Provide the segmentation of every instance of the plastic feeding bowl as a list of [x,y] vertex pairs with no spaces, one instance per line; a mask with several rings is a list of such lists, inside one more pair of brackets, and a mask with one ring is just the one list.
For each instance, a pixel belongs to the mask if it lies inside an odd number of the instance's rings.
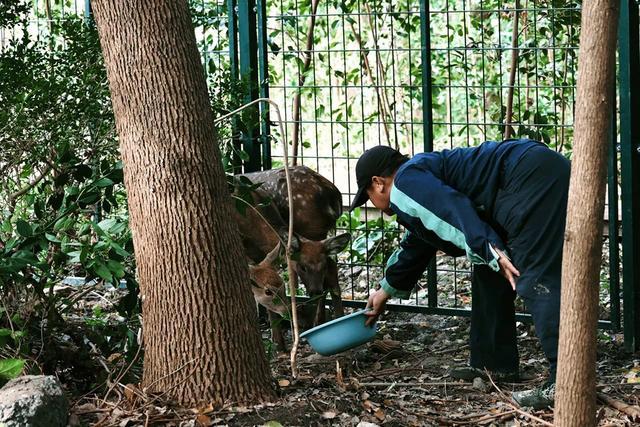
[[376,324],[369,326],[364,325],[367,318],[364,313],[368,310],[361,310],[348,315],[344,316],[313,328],[301,334],[300,338],[306,338],[313,350],[322,355],[326,356],[336,354],[353,348],[363,344],[371,340],[376,335]]

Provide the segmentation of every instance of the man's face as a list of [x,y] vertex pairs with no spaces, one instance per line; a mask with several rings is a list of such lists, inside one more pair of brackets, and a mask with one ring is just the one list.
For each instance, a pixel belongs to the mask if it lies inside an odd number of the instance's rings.
[[382,177],[374,176],[371,183],[367,189],[367,193],[370,201],[375,207],[388,215],[394,215],[390,207],[390,193],[393,181],[393,177]]

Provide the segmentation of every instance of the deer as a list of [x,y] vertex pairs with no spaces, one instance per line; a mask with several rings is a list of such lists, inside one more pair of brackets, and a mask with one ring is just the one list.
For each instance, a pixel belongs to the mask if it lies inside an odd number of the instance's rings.
[[282,327],[282,319],[289,311],[284,283],[278,271],[276,261],[279,256],[281,249],[281,245],[279,244],[267,254],[263,260],[256,264],[250,261],[249,264],[249,271],[251,287],[255,302],[266,308],[269,316],[272,339],[278,351],[286,351],[286,347]]
[[290,307],[286,296],[284,282],[279,273],[277,260],[280,254],[282,246],[281,242],[287,239],[284,223],[278,211],[265,194],[256,189],[239,182],[238,178],[234,178],[230,189],[236,202],[236,207],[233,211],[233,221],[237,224],[246,257],[248,261],[251,283],[251,287],[255,301],[267,309],[273,341],[278,351],[282,352],[286,350],[282,326],[283,316],[290,312]]
[[[305,166],[294,166],[289,168],[293,201],[293,230],[297,240],[294,261],[294,270],[301,280],[315,307],[313,326],[325,322],[325,303],[326,293],[330,294],[336,317],[344,315],[338,275],[337,263],[331,258],[345,248],[351,237],[349,233],[344,233],[328,238],[329,231],[334,230],[336,221],[342,213],[342,195],[335,185],[318,173]],[[242,175],[257,185],[259,190],[271,199],[284,223],[287,224],[289,217],[289,202],[284,168],[248,173]]]

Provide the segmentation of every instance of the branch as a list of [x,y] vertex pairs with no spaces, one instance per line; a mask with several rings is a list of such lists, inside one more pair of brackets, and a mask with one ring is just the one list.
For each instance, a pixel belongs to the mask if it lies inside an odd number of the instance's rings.
[[292,375],[293,378],[297,378],[298,374],[297,361],[297,353],[299,342],[299,326],[296,303],[297,279],[293,266],[291,254],[291,249],[293,234],[293,200],[288,162],[288,151],[281,114],[277,103],[268,98],[259,98],[242,106],[237,109],[214,120],[214,124],[220,122],[246,108],[257,103],[264,102],[273,105],[282,138],[284,158],[284,167],[287,185],[288,200],[290,201],[289,206],[288,240],[286,247],[286,255],[289,277],[290,292],[293,327],[293,342],[290,356]]
[[513,132],[512,125],[514,88],[517,69],[518,55],[518,39],[519,31],[518,33],[519,15],[519,1],[516,0],[515,4],[512,37],[511,64],[509,82],[509,86],[507,98],[507,103],[505,119],[504,139],[508,139]]
[[24,187],[13,194],[9,195],[10,211],[13,211],[12,207],[15,207],[15,199],[25,194],[34,187],[52,170],[52,166],[48,163],[43,169],[38,176],[37,176],[30,182]]
[[[368,2],[365,2],[364,5],[367,11],[367,13],[369,24],[372,30],[372,36],[375,48],[376,64],[376,68],[380,76],[382,83],[381,87],[382,99],[386,110],[385,114],[386,114],[385,120],[389,120],[395,123],[394,119],[391,115],[391,107],[387,95],[385,86],[386,84],[386,75],[383,62],[380,53],[377,34],[377,26],[372,18],[373,14],[370,6]],[[397,132],[395,132],[395,148],[399,150]],[[385,121],[385,127],[388,125]],[[396,128],[394,125],[394,132]],[[393,42],[393,36],[392,38],[392,44]],[[390,141],[389,144],[391,146]]]
[[597,392],[597,398],[608,405],[625,414],[629,417],[632,422],[640,422],[640,407],[633,405],[626,404],[626,403],[612,398],[601,392]]
[[364,48],[361,36],[354,26],[353,22],[350,21],[350,25],[352,29],[355,38],[359,45],[365,73],[369,78],[373,87],[376,91],[378,107],[380,111],[384,130],[388,145],[391,146],[390,135],[387,120],[387,115],[380,91],[380,88],[376,82],[367,56],[366,49]]
[[304,85],[306,80],[306,74],[310,66],[312,56],[311,52],[313,48],[313,39],[316,17],[316,13],[319,2],[319,0],[313,0],[309,26],[306,38],[306,47],[304,53],[304,60],[302,72],[299,77],[298,88],[297,92],[294,97],[293,104],[293,124],[292,143],[293,147],[292,160],[292,166],[297,165],[297,160],[299,141],[299,134],[301,110],[301,89]]
[[543,424],[543,425],[553,427],[553,424],[531,414],[530,413],[519,408],[513,400],[508,396],[495,384],[489,371],[485,369],[485,373],[489,379],[494,388],[498,391],[499,395],[504,399],[506,404],[521,415],[525,416],[533,421]]

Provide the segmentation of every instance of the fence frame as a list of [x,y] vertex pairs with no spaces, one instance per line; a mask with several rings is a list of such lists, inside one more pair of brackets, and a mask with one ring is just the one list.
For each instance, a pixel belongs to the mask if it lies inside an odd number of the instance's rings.
[[[640,194],[640,121],[632,119],[640,116],[640,83],[631,77],[640,75],[639,13],[637,0],[621,0],[620,26],[618,38],[619,60],[618,92],[619,98],[619,115],[612,111],[614,125],[609,142],[608,177],[608,223],[607,228],[609,239],[611,320],[599,320],[598,327],[616,332],[623,330],[626,351],[640,350]],[[268,48],[266,28],[266,0],[249,0],[236,8],[236,0],[229,0],[230,22],[240,21],[238,33],[240,50],[240,77],[252,79],[251,93],[245,94],[245,100],[250,101],[260,96],[268,96],[269,82],[267,55]],[[432,90],[430,20],[429,0],[420,0],[421,43],[424,138],[423,151],[433,151]],[[243,136],[243,148],[252,155],[250,161],[245,164],[245,171],[271,168],[268,110],[262,110],[259,130]],[[434,260],[427,269],[427,305],[412,305],[392,304],[388,305],[389,310],[430,314],[470,316],[470,309],[439,307],[438,302],[436,264]],[[366,301],[344,301],[345,306],[365,307]],[[622,217],[620,222],[618,217],[619,183],[621,188]],[[517,320],[530,321],[529,314],[517,314]],[[620,304],[620,279],[622,279],[622,291],[623,313]],[[621,258],[623,269],[621,276],[618,266]],[[619,128],[615,125],[619,119]],[[252,26],[247,23],[257,23]]]

